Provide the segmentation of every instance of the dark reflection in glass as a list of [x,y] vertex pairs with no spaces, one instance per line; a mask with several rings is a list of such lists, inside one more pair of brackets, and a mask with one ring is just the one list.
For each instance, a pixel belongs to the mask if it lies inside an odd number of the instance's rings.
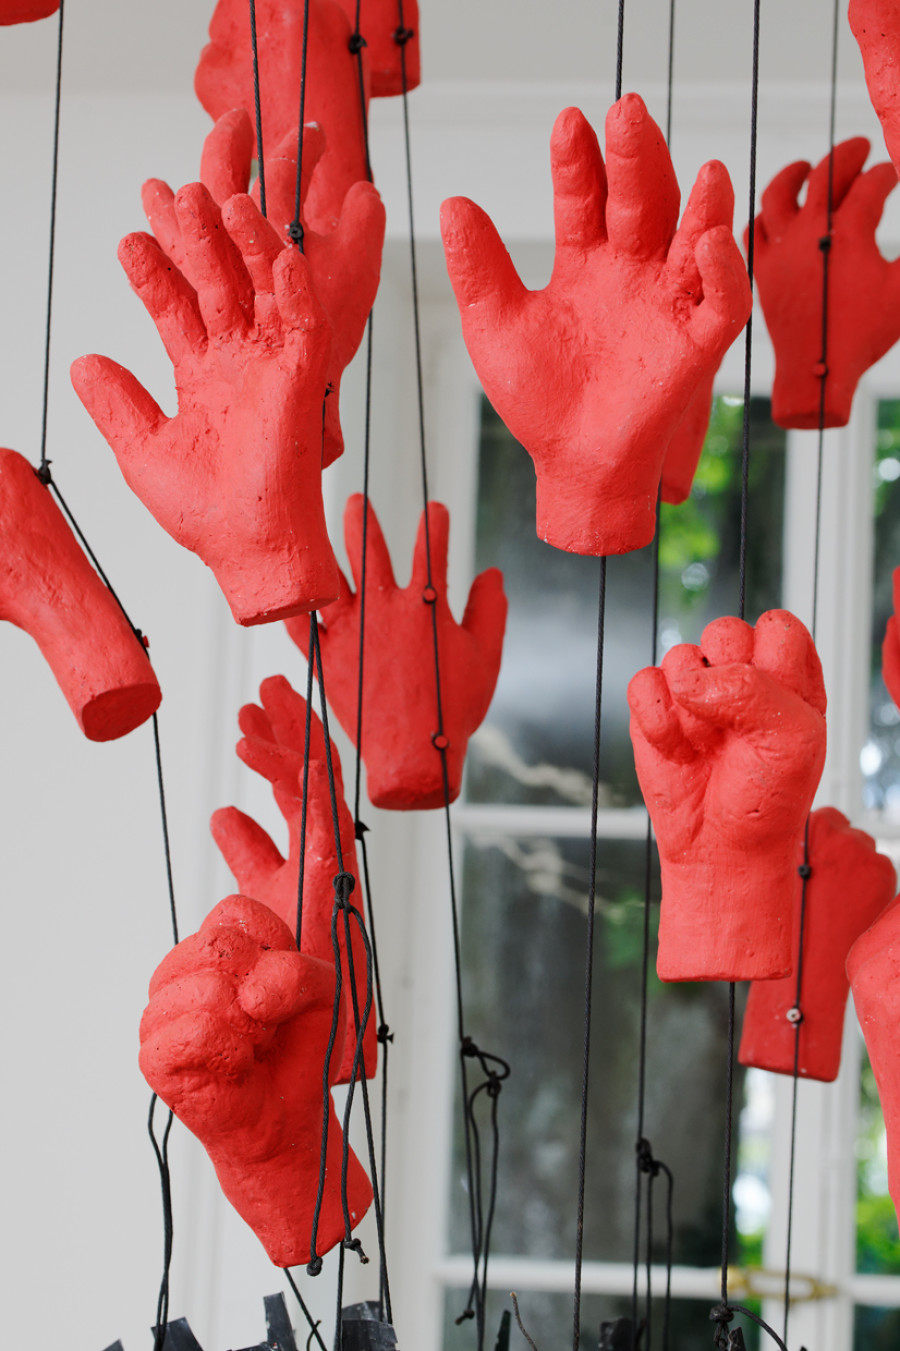
[[[469,748],[467,797],[475,802],[587,805],[590,801],[599,568],[598,560],[569,554],[546,545],[535,535],[534,472],[530,460],[485,400],[482,411],[476,551],[478,568],[501,566],[510,603],[503,667],[490,714]],[[680,641],[697,642],[707,621],[737,610],[740,526],[742,399],[717,398],[691,498],[680,506],[662,506],[659,654]],[[629,741],[626,687],[632,675],[651,660],[652,552],[649,547],[608,561],[601,805],[624,805],[640,802]],[[751,404],[750,517],[746,617],[753,623],[763,610],[779,606],[781,592],[785,433],[771,424],[768,399],[754,399]]]
[[888,1190],[886,1131],[876,1083],[867,1054],[863,1048],[860,1083],[857,1138],[856,1265],[859,1272],[883,1275],[900,1275],[900,1244],[896,1211]]
[[[502,1090],[499,1198],[492,1247],[495,1253],[550,1259],[573,1258],[578,1165],[586,882],[590,854],[588,841],[477,836],[467,844],[463,865],[463,965],[467,1028],[481,1047],[510,1061],[513,1072]],[[633,1242],[637,1076],[645,855],[643,842],[600,841],[599,855],[585,1245],[586,1260],[629,1261]],[[727,1050],[727,986],[718,983],[661,985],[655,978],[655,931],[658,908],[658,879],[655,862],[645,1129],[655,1152],[676,1174],[674,1262],[709,1267],[720,1259],[725,1070]],[[452,1252],[467,1251],[469,1224],[460,1105],[456,1104],[450,1239]],[[664,1261],[664,1191],[660,1180],[653,1195],[658,1234],[654,1260]],[[735,1087],[736,1121],[744,1074],[738,1067]]]
[[870,705],[869,734],[860,756],[863,779],[863,797],[865,808],[885,811],[890,818],[900,820],[900,715],[882,679],[882,648],[887,620],[893,612],[892,585],[893,569],[900,564],[900,399],[879,402],[873,490],[874,504],[874,546],[873,597],[870,660]]
[[900,1344],[900,1309],[882,1308],[867,1306],[855,1306],[854,1317],[853,1351],[895,1351]]

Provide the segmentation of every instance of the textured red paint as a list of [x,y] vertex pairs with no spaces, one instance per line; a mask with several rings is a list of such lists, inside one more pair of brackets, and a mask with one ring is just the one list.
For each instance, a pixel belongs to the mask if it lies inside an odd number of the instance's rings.
[[[784,1074],[794,1074],[796,1040],[798,1074],[803,1077],[832,1082],[839,1072],[845,1008],[849,986],[844,966],[851,946],[893,899],[896,891],[896,873],[889,859],[876,851],[875,841],[866,833],[852,828],[845,815],[827,806],[812,813],[809,819],[808,858],[812,872],[807,882],[800,1005],[803,1017],[797,1031],[786,1015],[796,1004],[802,889],[802,879],[795,873],[793,920],[792,974],[780,980],[753,981],[743,1021],[739,1063]],[[802,839],[795,860],[798,867],[804,862]]]
[[311,284],[309,262],[295,250],[259,251],[263,221],[249,197],[232,198],[222,211],[202,183],[184,186],[172,200],[172,224],[178,229],[184,267],[175,267],[151,235],[127,235],[119,247],[119,261],[155,323],[173,363],[179,411],[170,419],[131,373],[107,357],[89,356],[72,363],[72,382],[83,403],[112,448],[126,481],[163,528],[179,543],[195,552],[213,571],[237,621],[248,626],[315,609],[338,595],[338,570],[326,530],[322,497],[322,417],[331,351],[331,325]]
[[869,97],[882,125],[886,146],[896,170],[900,174],[900,11],[895,0],[850,0],[848,16],[850,25],[861,51]]
[[[401,65],[400,46],[394,37],[399,28],[399,8],[397,0],[359,0],[360,20],[360,31],[366,42],[371,97],[388,97],[402,95],[404,87],[404,72],[406,90],[413,90],[421,81],[419,26],[419,13],[417,0],[403,0],[403,27],[413,34],[404,45],[405,57],[405,73]],[[358,0],[338,0],[352,24],[355,28]]]
[[[329,319],[332,334],[324,428],[323,465],[330,465],[343,451],[339,404],[341,375],[359,347],[378,288],[386,217],[377,189],[367,181],[354,184],[345,198],[337,226],[326,235],[306,228],[303,243],[312,285]],[[283,247],[295,247],[286,233],[294,216],[296,197],[296,138],[292,134],[281,147],[269,146],[266,156],[266,222],[257,213],[260,200],[258,180],[251,193],[255,207],[245,199],[251,176],[253,134],[248,114],[241,108],[224,114],[205,140],[200,177],[217,203],[223,208],[223,219],[255,235],[251,259],[261,272],[259,284],[264,291],[272,290],[269,269]],[[190,264],[185,254],[170,186],[159,180],[148,180],[141,193],[147,218],[158,244],[179,269],[190,277]],[[308,125],[304,132],[301,195],[304,199],[309,178],[322,155],[325,140],[320,128]]]
[[[818,428],[822,396],[823,254],[819,241],[827,234],[829,157],[813,168],[806,162],[791,163],[778,173],[762,195],[762,209],[756,220],[754,271],[763,312],[777,357],[772,402],[772,419],[784,428]],[[846,425],[856,387],[862,374],[892,347],[900,335],[900,264],[885,261],[874,238],[886,198],[898,182],[891,164],[881,163],[862,173],[870,142],[859,136],[836,145],[833,159],[832,228],[828,267],[828,334],[827,377],[824,388],[824,426]],[[804,205],[798,205],[798,193],[807,182]]]
[[876,1081],[886,1129],[888,1186],[895,1208],[900,1209],[900,1042],[896,1033],[900,1020],[900,896],[852,946],[846,962],[855,1009]]
[[704,377],[689,403],[682,419],[673,433],[663,465],[661,484],[661,497],[664,502],[678,504],[686,500],[690,493],[708,428],[713,395],[713,384],[717,370],[713,370]]
[[[445,803],[441,756],[432,739],[438,729],[431,605],[423,597],[428,585],[425,516],[420,521],[409,586],[400,589],[396,584],[387,547],[371,504],[368,517],[362,754],[366,767],[368,796],[375,806],[402,810],[440,807]],[[435,594],[444,732],[448,740],[446,758],[450,800],[458,796],[468,740],[486,715],[499,672],[507,607],[500,571],[491,567],[474,579],[461,625],[455,622],[447,601],[448,512],[442,504],[432,501],[428,507],[432,584]],[[320,636],[327,697],[347,735],[356,740],[360,626],[358,589],[361,575],[364,501],[360,494],[349,498],[344,515],[345,543],[358,592],[342,578],[340,599],[323,610]],[[287,631],[305,653],[308,646],[308,623],[289,620]]]
[[[366,176],[365,136],[357,57],[350,52],[351,22],[336,0],[310,0],[304,121],[317,123],[324,131],[326,150],[313,175],[305,205],[307,223],[314,229],[327,232],[336,227],[347,191]],[[257,0],[256,6],[264,154],[298,132],[304,0]],[[210,44],[203,49],[195,76],[195,92],[206,110],[215,120],[234,108],[244,108],[254,119],[254,82],[247,0],[218,0],[209,26]],[[364,98],[368,107],[368,59],[364,50]]]
[[657,969],[662,980],[722,979],[732,981],[785,976],[791,966],[791,929],[796,851],[824,764],[826,699],[819,659],[807,629],[789,612],[777,610],[763,613],[755,628],[732,616],[717,620],[705,628],[699,647],[683,643],[669,650],[660,666],[639,671],[630,684],[631,731],[638,776],[658,841],[663,885]]
[[882,647],[882,672],[886,687],[895,704],[900,709],[900,623],[897,618],[900,613],[900,566],[893,571],[893,600],[894,612],[888,619]]
[[38,644],[85,735],[93,741],[107,741],[121,737],[145,721],[158,708],[162,694],[148,658],[114,598],[84,554],[49,489],[42,484],[28,461],[15,451],[0,448],[0,617],[29,633]]
[[577,108],[566,109],[556,120],[551,141],[556,239],[554,270],[548,286],[533,293],[524,287],[491,220],[467,198],[451,198],[441,207],[444,248],[469,353],[491,403],[534,460],[537,482],[537,535],[557,547],[581,554],[623,553],[647,544],[654,534],[657,493],[666,452],[694,399],[703,400],[722,356],[746,323],[752,305],[745,266],[731,232],[733,192],[725,166],[713,161],[702,168],[677,231],[680,194],[665,141],[637,94],[619,99],[606,118],[606,166],[592,128]]
[[[322,1074],[332,1017],[334,970],[327,964],[297,952],[290,930],[265,905],[237,894],[218,904],[195,934],[178,944],[159,965],[150,984],[150,1000],[141,1022],[140,1066],[152,1089],[206,1148],[226,1197],[255,1232],[276,1266],[293,1266],[309,1260],[312,1219],[317,1190],[323,1120]],[[317,1251],[324,1254],[345,1236],[340,1196],[342,1134],[333,1108],[329,1111],[326,1175]],[[349,1151],[348,1196],[352,1224],[360,1221],[372,1199],[371,1185],[354,1154]],[[335,1051],[341,1055],[341,1034]]]
[[[250,817],[233,807],[218,810],[211,819],[212,833],[242,893],[266,904],[296,933],[306,711],[306,702],[281,675],[264,680],[260,688],[261,707],[250,703],[240,710],[239,723],[244,736],[236,748],[241,760],[271,783],[275,800],[289,830],[289,852],[285,859],[267,833]],[[311,712],[301,951],[333,966],[332,917],[335,902],[334,879],[340,870],[336,852],[324,733],[320,718]],[[356,1024],[343,918],[338,918],[337,936],[342,956],[342,995],[345,1029],[343,1056],[336,1062],[335,1083],[351,1082],[356,1040]],[[346,803],[339,756],[333,743],[331,748],[344,872],[360,877],[355,844],[354,822]],[[350,922],[351,944],[358,1011],[361,1018],[366,1008],[366,951],[356,922]],[[372,1007],[365,1036],[364,1051],[367,1078],[375,1073],[377,1056],[377,1017]],[[360,912],[364,903],[359,885],[350,900]]]
[[0,25],[10,25],[42,19],[58,12],[60,0],[0,0]]

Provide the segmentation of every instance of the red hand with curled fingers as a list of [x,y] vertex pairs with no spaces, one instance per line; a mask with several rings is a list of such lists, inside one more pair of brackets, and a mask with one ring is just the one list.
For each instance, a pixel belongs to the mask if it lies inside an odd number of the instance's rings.
[[[284,858],[268,834],[250,817],[234,807],[219,809],[211,819],[212,833],[242,892],[270,907],[292,931],[296,931],[303,795],[306,702],[282,675],[264,680],[260,688],[261,707],[250,703],[241,709],[238,722],[244,735],[236,751],[245,764],[268,780],[289,832],[289,855]],[[311,720],[301,940],[301,952],[333,966],[332,920],[335,898],[334,879],[340,870],[336,852],[324,733],[320,718],[312,711]],[[335,1083],[350,1082],[357,1035],[343,915],[337,915],[337,938],[341,952],[343,1021],[345,1026],[344,1054],[335,1058]],[[333,742],[331,748],[340,835],[343,870],[359,879],[353,820],[345,802],[340,760]],[[367,1003],[367,960],[365,947],[356,921],[350,920],[356,1005],[361,1019]],[[368,1077],[375,1073],[377,1052],[375,1015],[370,1013],[364,1040],[365,1071]],[[357,890],[350,898],[359,910],[361,892]]]
[[88,356],[72,364],[72,381],[77,393],[112,448],[127,482],[170,536],[200,556],[213,571],[238,623],[256,624],[317,608],[338,595],[338,571],[326,530],[321,486],[323,413],[332,343],[330,324],[312,285],[308,260],[294,249],[280,248],[276,255],[260,247],[260,216],[248,197],[232,199],[222,211],[202,183],[183,186],[171,203],[173,231],[177,226],[183,268],[175,267],[152,236],[135,232],[121,242],[118,259],[154,321],[174,367],[179,411],[169,418],[133,375],[108,357]]
[[[265,905],[237,894],[217,904],[196,934],[180,942],[160,964],[150,984],[150,1000],[141,1022],[140,1067],[152,1089],[207,1149],[226,1197],[256,1233],[274,1264],[285,1268],[309,1260],[312,1222],[319,1176],[323,1115],[322,1075],[332,1019],[334,968],[297,951],[290,931]],[[342,1133],[332,1110],[328,1125],[325,1188],[316,1251],[325,1253],[345,1236],[340,1190]],[[351,1150],[347,1189],[352,1225],[361,1220],[373,1196],[368,1178]],[[335,1053],[340,1056],[343,1030],[339,1027]]]
[[[468,740],[486,715],[499,673],[507,606],[500,570],[491,567],[474,579],[461,625],[455,622],[447,601],[447,565],[449,514],[443,505],[432,501],[427,507],[431,554],[431,593],[429,587],[425,514],[420,519],[410,583],[405,589],[397,586],[385,541],[371,504],[368,509],[365,641],[362,746],[369,798],[375,806],[400,810],[433,808],[444,805],[443,760],[434,739],[438,731],[432,605],[437,621],[447,785],[451,801],[458,795]],[[327,696],[347,734],[355,741],[357,729],[360,616],[364,498],[357,494],[348,500],[344,518],[345,543],[357,589],[355,593],[342,577],[340,598],[321,613],[320,641]],[[286,624],[291,637],[305,653],[308,648],[308,623],[297,619]]]
[[[900,335],[900,262],[889,263],[881,254],[874,236],[887,197],[898,181],[891,164],[879,164],[862,173],[870,142],[859,136],[835,146],[832,176],[832,226],[828,256],[828,295],[827,376],[823,391],[822,341],[823,319],[823,257],[820,242],[827,234],[829,157],[812,169],[806,161],[789,164],[777,174],[762,195],[762,209],[756,219],[755,274],[765,319],[776,353],[776,367],[772,398],[772,419],[782,427],[818,428],[824,392],[824,426],[843,426],[849,419],[853,396],[861,375],[893,346]],[[804,205],[798,205],[798,194],[807,182]]]
[[576,108],[567,109],[557,118],[550,145],[557,247],[552,278],[542,291],[527,291],[487,214],[465,198],[450,198],[442,207],[442,231],[448,269],[458,302],[466,344],[487,395],[510,430],[532,455],[537,477],[537,535],[557,547],[581,554],[621,553],[646,545],[654,534],[657,492],[668,447],[696,398],[708,410],[712,375],[749,316],[751,301],[747,272],[731,232],[733,193],[725,166],[713,161],[702,168],[678,230],[679,190],[665,141],[638,95],[628,95],[613,105],[606,120],[606,165],[591,127]]
[[787,611],[763,613],[754,628],[735,617],[720,618],[706,627],[699,647],[683,643],[668,651],[660,667],[642,669],[628,685],[632,738],[639,781],[658,841],[663,885],[657,969],[662,980],[775,978],[788,974],[791,963],[791,930],[795,853],[824,764],[826,699],[819,659],[805,626]]
[[869,97],[881,123],[887,149],[896,171],[900,174],[900,13],[895,0],[850,0],[848,15],[850,25],[861,51]]

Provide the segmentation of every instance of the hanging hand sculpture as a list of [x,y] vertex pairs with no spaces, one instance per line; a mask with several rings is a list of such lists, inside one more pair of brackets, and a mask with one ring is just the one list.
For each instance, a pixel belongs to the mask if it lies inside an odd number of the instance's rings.
[[[140,1066],[151,1088],[205,1147],[226,1197],[254,1231],[274,1264],[285,1268],[309,1261],[319,1178],[323,1118],[323,1069],[331,1026],[335,983],[334,967],[297,952],[290,930],[265,906],[245,896],[230,896],[217,905],[196,933],[178,944],[160,964],[150,984],[150,1000],[141,1022]],[[333,1111],[329,1109],[323,1198],[315,1246],[319,1256],[347,1236],[341,1199],[342,1133]],[[355,1227],[373,1199],[370,1182],[350,1150],[347,1187],[349,1222]],[[333,1064],[340,1058],[343,1030],[339,1024]]]
[[420,60],[419,17],[417,0],[403,0],[401,28],[399,0],[337,0],[355,27],[358,5],[360,33],[366,43],[371,97],[398,96],[417,87],[421,81]]
[[60,5],[60,0],[0,0],[0,25],[4,26],[39,20],[50,16],[58,12]]
[[894,0],[850,0],[848,16],[850,25],[861,51],[869,97],[882,126],[887,150],[897,173],[900,174],[900,13]]
[[[330,465],[343,451],[339,404],[341,374],[358,350],[378,288],[385,227],[385,211],[376,188],[367,181],[354,184],[345,197],[337,226],[326,235],[304,229],[303,247],[309,268],[311,284],[329,320],[332,334],[324,428],[323,465]],[[272,291],[271,268],[284,247],[295,247],[289,232],[295,215],[297,160],[296,136],[290,133],[285,144],[267,152],[265,168],[267,220],[260,215],[260,181],[254,184],[251,203],[247,196],[251,174],[253,135],[250,119],[242,108],[223,114],[205,140],[201,164],[201,179],[221,209],[224,221],[236,226],[247,241],[257,290],[267,294]],[[152,179],[143,185],[142,201],[151,230],[166,256],[196,285],[181,237],[172,189],[163,181]],[[324,138],[320,128],[308,125],[304,129],[301,200],[305,198],[309,179],[324,150]]]
[[[797,982],[804,879],[795,871],[793,921],[792,974],[782,979],[752,982],[744,1016],[739,1056],[740,1064],[792,1075],[795,1067],[801,1077],[831,1082],[837,1077],[840,1065],[844,1017],[849,986],[845,969],[849,948],[887,906],[896,894],[896,873],[889,859],[876,851],[875,841],[868,834],[852,828],[846,816],[829,806],[811,813],[808,832],[808,875],[802,921],[803,939],[800,999],[797,1003]],[[802,840],[795,859],[798,869],[805,865]]]
[[892,577],[893,585],[893,614],[888,618],[882,648],[882,675],[888,691],[896,706],[900,709],[900,619],[900,566],[894,570]]
[[708,402],[711,376],[750,315],[751,299],[746,269],[731,233],[733,193],[725,167],[713,161],[701,170],[678,231],[679,190],[664,139],[637,94],[619,99],[606,118],[606,168],[593,130],[578,109],[568,108],[557,118],[551,141],[556,237],[555,267],[547,288],[532,292],[525,289],[492,222],[480,208],[463,197],[450,199],[442,206],[442,232],[448,269],[458,303],[466,345],[491,404],[534,460],[537,480],[537,534],[548,543],[571,552],[601,555],[626,552],[649,544],[655,529],[657,495],[665,454],[694,399]]
[[[835,145],[832,172],[832,229],[829,237],[827,221],[829,156],[812,169],[806,161],[789,164],[778,173],[763,193],[761,213],[756,217],[755,274],[766,324],[775,349],[776,366],[772,397],[772,418],[782,428],[817,429],[821,412],[825,427],[846,425],[859,377],[900,339],[900,262],[889,263],[882,255],[874,238],[887,196],[898,183],[891,164],[881,163],[862,173],[870,142],[860,136]],[[828,239],[828,296],[827,375],[823,360],[823,240]],[[806,202],[798,206],[798,193],[807,181]]]
[[[377,807],[402,810],[435,808],[445,804],[444,759],[450,801],[458,796],[468,740],[486,715],[499,673],[507,608],[500,570],[491,567],[474,579],[461,625],[455,622],[447,601],[447,565],[449,514],[441,503],[428,503],[428,536],[423,512],[416,541],[410,585],[398,588],[385,541],[372,506],[368,508],[365,614],[366,622],[362,724],[362,756],[366,766],[368,798]],[[342,576],[340,599],[323,610],[320,639],[327,697],[348,736],[355,742],[357,733],[362,552],[365,503],[361,494],[349,498],[344,515],[345,544],[357,589],[355,593]],[[436,620],[441,684],[442,740],[438,721],[432,606]],[[308,623],[298,620],[287,622],[288,632],[305,654],[308,648]]]
[[[241,760],[271,783],[276,802],[289,830],[289,853],[284,859],[269,835],[250,817],[233,806],[215,811],[211,821],[212,834],[242,893],[270,907],[291,930],[296,932],[302,823],[306,702],[281,675],[264,680],[260,688],[261,707],[250,703],[241,709],[238,720],[245,737],[236,746]],[[324,732],[320,718],[311,710],[302,917],[300,951],[333,966],[332,918],[335,904],[334,878],[341,871],[359,878],[353,820],[345,802],[340,760],[333,742],[331,749],[342,858],[337,857]],[[335,1060],[335,1084],[350,1082],[357,1035],[356,1010],[362,1018],[367,1002],[367,954],[357,923],[349,918],[353,964],[352,984],[347,954],[344,913],[337,915],[337,937],[341,952],[343,1021],[345,1026],[343,1055]],[[375,1015],[369,1016],[364,1043],[365,1076],[375,1074],[377,1051]],[[361,903],[359,893],[353,898],[358,908]],[[356,1009],[351,990],[356,989]]]
[[[337,226],[346,195],[353,185],[368,177],[364,118],[368,109],[368,65],[364,51],[362,92],[357,57],[351,49],[352,23],[336,0],[310,0],[303,122],[315,122],[324,130],[326,149],[313,175],[305,203],[305,221],[312,229],[326,234]],[[304,0],[256,0],[260,91],[264,154],[291,136],[297,147],[303,47]],[[209,27],[210,42],[201,54],[195,77],[195,93],[214,121],[232,109],[243,108],[253,118],[255,106],[252,49],[246,0],[218,0]]]
[[669,650],[659,667],[642,669],[630,682],[631,732],[639,781],[658,841],[663,883],[657,970],[661,980],[744,980],[780,977],[789,973],[796,850],[824,764],[826,699],[818,654],[804,625],[786,610],[763,613],[754,628],[733,616],[716,620],[705,628],[699,647],[684,643]]
[[149,718],[160,704],[161,691],[145,651],[119,605],[88,560],[51,495],[26,459],[11,449],[0,450],[0,616],[34,637],[87,739],[104,742],[124,736]]
[[113,450],[126,480],[161,525],[179,543],[195,552],[213,571],[238,623],[252,625],[318,608],[338,595],[338,569],[326,531],[321,485],[323,409],[331,351],[331,327],[312,286],[308,261],[297,250],[281,248],[275,257],[260,252],[260,216],[247,197],[237,197],[221,211],[203,185],[195,182],[176,193],[172,208],[189,277],[172,264],[152,236],[135,232],[121,242],[118,259],[155,323],[174,367],[179,411],[170,419],[131,373],[107,357],[89,356],[72,363],[72,385]]

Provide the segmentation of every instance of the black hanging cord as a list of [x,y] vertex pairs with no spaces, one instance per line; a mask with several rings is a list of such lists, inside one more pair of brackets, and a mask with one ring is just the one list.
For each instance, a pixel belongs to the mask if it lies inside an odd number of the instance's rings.
[[616,102],[622,97],[622,85],[623,63],[625,6],[625,0],[619,0],[618,11],[617,42],[616,81]]
[[48,467],[47,446],[51,335],[57,205],[63,46],[64,18],[64,0],[60,0],[59,14],[52,165],[50,222],[45,341],[40,469],[42,473]]
[[310,1340],[315,1339],[321,1351],[328,1351],[318,1329],[319,1323],[314,1321],[290,1269],[285,1267],[284,1273],[290,1287],[295,1296],[310,1329]]
[[302,192],[302,172],[307,71],[309,15],[309,0],[304,0],[301,59],[301,69],[296,179],[295,190],[295,217],[288,227],[288,233],[300,252],[304,252],[304,228],[301,222]]
[[298,869],[298,880],[295,937],[298,952],[301,952],[303,899],[307,829],[312,707],[312,688],[314,664],[314,653],[310,646],[307,667],[306,703],[300,835]]
[[257,156],[259,169],[260,209],[263,216],[267,216],[262,120],[260,89],[259,66],[256,9],[256,0],[249,0],[250,25],[253,69],[254,99]]

